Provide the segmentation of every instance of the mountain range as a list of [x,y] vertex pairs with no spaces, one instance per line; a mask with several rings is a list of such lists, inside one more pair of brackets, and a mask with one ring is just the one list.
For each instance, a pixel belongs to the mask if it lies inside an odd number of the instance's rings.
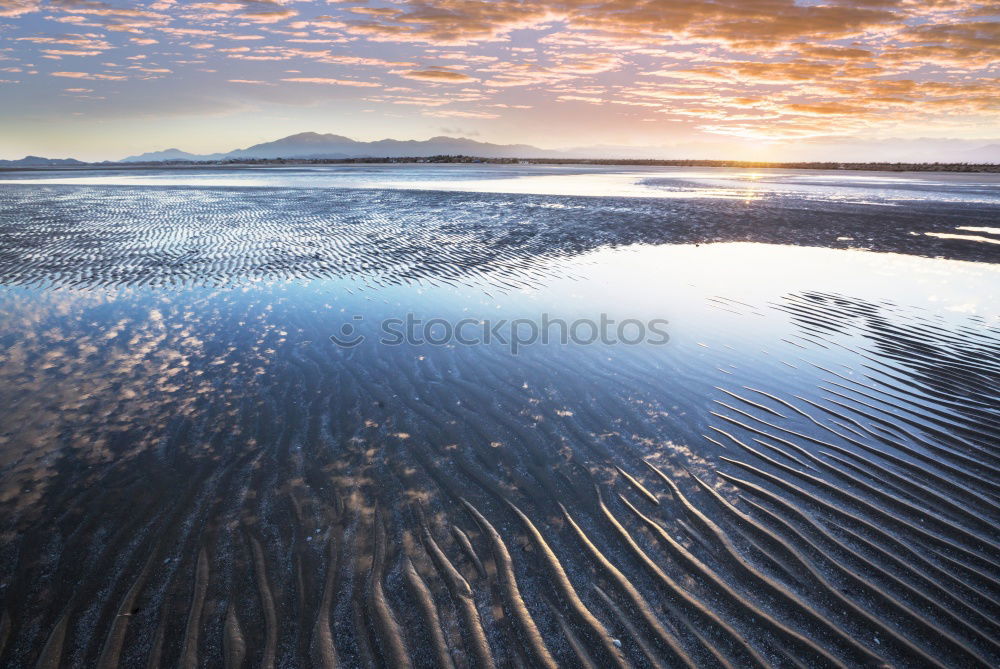
[[[143,163],[264,159],[280,159],[418,158],[447,155],[473,156],[483,158],[523,158],[552,159],[759,160],[761,150],[771,154],[771,160],[787,162],[856,162],[860,159],[877,162],[925,163],[930,160],[946,163],[1000,164],[1000,144],[966,139],[914,138],[895,138],[869,141],[838,137],[817,138],[771,150],[765,145],[735,145],[724,141],[679,143],[669,146],[633,146],[599,145],[561,150],[549,150],[523,144],[496,144],[459,137],[438,136],[425,140],[403,140],[387,139],[365,142],[338,135],[306,132],[224,153],[194,154],[174,148],[130,156],[119,161],[104,161],[104,163]],[[0,160],[0,167],[75,166],[89,164],[73,159],[51,159],[33,156],[17,160]]]
[[356,141],[340,135],[306,132],[224,153],[208,154],[192,154],[176,149],[146,153],[125,158],[121,162],[184,161],[210,161],[234,159],[320,159],[426,157],[442,155],[463,155],[487,158],[530,158],[553,157],[557,153],[526,145],[500,145],[463,138],[440,136],[425,140],[401,140],[387,139],[369,142]]
[[[748,155],[732,155],[734,149],[721,142],[713,145],[683,144],[672,146],[625,146],[603,145],[561,150],[549,150],[522,144],[495,144],[466,138],[441,136],[422,141],[387,139],[369,142],[356,141],[340,135],[306,132],[225,153],[194,154],[175,149],[127,157],[120,162],[203,161],[288,158],[293,159],[391,158],[461,155],[485,158],[640,159],[734,159],[754,160],[756,152],[751,150]],[[785,148],[781,161],[856,161],[860,155],[874,161],[925,162],[929,160],[959,163],[1000,163],[1000,144],[992,143],[984,145],[971,140],[942,140],[930,138],[892,139],[865,143],[837,138],[826,138]]]
[[87,164],[81,161],[69,158],[63,159],[53,159],[35,156],[28,156],[17,160],[0,160],[0,167],[38,167],[61,166],[83,165]]
[[[415,158],[448,155],[460,155],[484,158],[635,159],[717,159],[754,160],[758,151],[740,151],[725,143],[705,144],[680,144],[672,146],[626,146],[600,145],[561,150],[549,150],[523,144],[496,144],[459,137],[438,136],[427,140],[402,140],[386,139],[369,142],[357,141],[341,135],[306,132],[228,152],[200,155],[172,149],[127,157],[119,162],[207,161],[253,159],[280,159]],[[984,145],[973,140],[945,140],[929,138],[888,139],[865,142],[843,138],[818,138],[795,146],[785,147],[779,160],[808,162],[817,160],[854,162],[862,155],[868,160],[883,162],[917,162],[1000,163],[1000,143]]]

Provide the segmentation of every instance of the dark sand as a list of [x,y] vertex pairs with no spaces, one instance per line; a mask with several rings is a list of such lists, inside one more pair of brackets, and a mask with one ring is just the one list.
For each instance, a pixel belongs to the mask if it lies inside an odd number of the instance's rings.
[[[591,256],[596,274],[617,247],[731,241],[868,249],[993,264],[1000,245],[923,235],[998,224],[996,205],[926,202],[890,207],[801,200],[657,200],[363,190],[99,187],[3,185],[0,196],[0,666],[783,666],[997,666],[1000,662],[1000,451],[1000,333],[993,323],[864,294],[797,287],[760,303],[714,294],[689,313],[665,306],[675,340],[667,347],[535,347],[516,357],[500,346],[337,348],[328,338],[348,314],[443,313],[520,299],[512,309],[571,308],[563,288],[579,281],[583,310],[605,308],[587,283]],[[689,278],[666,266],[646,279],[649,290]],[[696,314],[717,314],[729,327],[686,325]],[[761,267],[727,267],[750,283]]]

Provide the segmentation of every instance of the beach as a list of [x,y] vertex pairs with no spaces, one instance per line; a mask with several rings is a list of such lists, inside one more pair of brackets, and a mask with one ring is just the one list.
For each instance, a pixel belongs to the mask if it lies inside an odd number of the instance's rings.
[[1000,367],[1000,176],[993,174],[889,174],[828,171],[455,165],[3,170],[0,174],[0,544],[0,664],[7,666],[817,666],[995,666],[999,663]]

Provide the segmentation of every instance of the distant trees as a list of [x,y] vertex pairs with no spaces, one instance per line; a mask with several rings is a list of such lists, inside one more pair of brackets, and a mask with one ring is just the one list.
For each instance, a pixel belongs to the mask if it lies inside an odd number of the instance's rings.
[[757,169],[779,168],[784,169],[879,171],[900,172],[1000,172],[1000,164],[948,163],[859,162],[774,162],[717,160],[601,159],[547,158],[489,158],[460,155],[439,155],[427,157],[377,157],[324,159],[320,158],[279,158],[261,159],[247,158],[212,161],[172,161],[131,162],[126,164],[133,166],[238,165],[298,165],[402,163],[471,163],[496,164],[580,165],[675,167],[703,167]]

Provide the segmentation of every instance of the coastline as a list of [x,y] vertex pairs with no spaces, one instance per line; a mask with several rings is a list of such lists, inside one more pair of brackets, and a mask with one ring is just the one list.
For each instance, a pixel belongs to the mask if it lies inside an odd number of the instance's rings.
[[15,161],[0,161],[0,171],[26,171],[116,169],[152,167],[160,168],[209,167],[222,167],[227,168],[283,165],[420,164],[462,164],[587,166],[674,167],[717,168],[758,170],[765,169],[836,170],[894,172],[995,173],[1000,173],[1000,163],[936,163],[870,162],[784,162],[709,160],[605,159],[547,158],[489,158],[457,155],[424,157],[308,158],[241,159],[210,161],[101,162],[66,165],[6,165],[2,163]]

